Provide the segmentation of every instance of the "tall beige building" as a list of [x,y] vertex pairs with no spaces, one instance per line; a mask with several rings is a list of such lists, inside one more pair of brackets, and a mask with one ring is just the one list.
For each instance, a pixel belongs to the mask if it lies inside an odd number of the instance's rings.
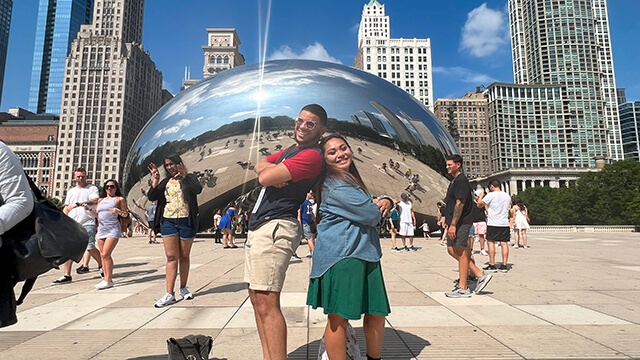
[[437,99],[434,104],[434,113],[451,134],[464,160],[464,170],[468,178],[484,177],[491,173],[490,148],[488,126],[488,114],[487,110],[488,102],[479,89],[475,92],[469,92],[461,98],[449,99]]
[[[553,0],[508,0],[514,75],[514,83],[526,85],[561,85],[562,98],[566,101],[561,120],[551,128],[569,133],[558,146],[565,155],[559,156],[563,167],[595,167],[595,158],[606,157],[611,161],[623,160],[620,124],[612,53],[609,30],[606,0],[575,1]],[[543,121],[550,118],[536,108],[528,109],[524,129],[536,128],[541,131],[549,129]],[[533,166],[550,166],[542,161],[532,161]],[[523,87],[519,92],[531,92],[530,87]],[[502,157],[508,159],[512,155],[507,151]],[[533,100],[529,96],[519,97]],[[500,164],[500,169],[506,168]]]
[[[239,47],[241,43],[235,28],[207,28],[207,45],[202,46],[204,53],[203,78],[207,78],[222,71],[239,66],[244,65],[245,61],[244,57],[239,51]],[[200,79],[190,79],[190,75],[185,75],[185,79],[181,90],[186,89],[200,81]]]
[[54,188],[52,193],[54,197],[63,198],[72,184],[73,170],[80,166],[86,168],[89,182],[98,185],[109,179],[121,179],[123,167],[129,149],[142,127],[161,105],[162,97],[162,75],[141,44],[143,24],[144,0],[103,0],[95,3],[92,24],[82,25],[77,37],[73,42],[65,67],[65,76],[58,134],[58,147]]
[[426,106],[433,111],[433,89],[431,51],[430,39],[391,39],[389,16],[385,15],[385,6],[376,0],[370,0],[368,4],[364,4],[358,35],[358,52],[354,61],[354,67],[378,76],[391,82],[415,97]]

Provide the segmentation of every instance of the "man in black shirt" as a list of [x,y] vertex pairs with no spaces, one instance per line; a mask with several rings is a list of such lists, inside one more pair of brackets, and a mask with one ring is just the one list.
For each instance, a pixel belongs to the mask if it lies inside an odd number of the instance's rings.
[[473,202],[471,198],[472,192],[468,179],[462,172],[462,164],[463,160],[460,155],[455,154],[447,157],[446,166],[447,170],[454,178],[449,185],[446,198],[445,221],[448,226],[447,233],[447,243],[448,253],[458,261],[460,279],[458,283],[451,292],[444,293],[448,297],[456,298],[465,297],[471,297],[471,292],[467,286],[467,278],[469,271],[478,278],[475,293],[481,292],[491,279],[492,275],[483,273],[471,260],[468,244],[468,235],[474,220],[472,210]]

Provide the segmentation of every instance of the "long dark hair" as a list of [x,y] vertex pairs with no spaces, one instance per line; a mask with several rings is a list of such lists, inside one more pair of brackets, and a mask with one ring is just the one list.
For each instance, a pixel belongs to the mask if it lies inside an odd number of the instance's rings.
[[[345,181],[354,185],[354,187],[360,187],[364,192],[368,194],[368,190],[361,177],[353,161],[352,161],[347,171],[333,169],[326,165],[326,170],[324,175],[318,183],[314,192],[316,195],[316,202],[321,204],[322,194],[322,188],[324,183],[327,178],[333,178]],[[333,133],[321,139],[319,145],[324,158],[324,148],[327,142],[332,139],[337,138],[341,140],[351,149],[350,145],[344,137],[338,133]]]
[[163,161],[163,166],[166,174],[167,175],[165,176],[170,178],[171,176],[165,164],[165,160],[171,160],[171,162],[177,165],[179,164],[183,164],[183,162],[180,156],[176,154],[172,154],[167,156],[166,156]]
[[523,203],[522,199],[518,198],[516,198],[515,201],[515,205],[519,207],[520,210],[524,211],[526,210],[526,206]]
[[116,188],[115,195],[119,197],[121,197],[123,196],[120,189],[119,185],[117,181],[113,179],[109,179],[108,181],[107,179],[103,185],[100,195],[101,198],[105,198],[107,195],[106,190],[106,186],[109,182],[113,182],[115,184]]

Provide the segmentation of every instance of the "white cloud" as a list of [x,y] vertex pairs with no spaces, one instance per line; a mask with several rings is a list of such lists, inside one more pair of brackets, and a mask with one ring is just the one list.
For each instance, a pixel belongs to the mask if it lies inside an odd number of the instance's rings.
[[478,85],[482,84],[487,86],[492,83],[497,81],[488,75],[476,72],[472,70],[462,67],[446,67],[434,66],[431,71],[435,74],[442,74],[446,76],[455,78],[459,81],[466,83],[470,83]]
[[310,45],[303,49],[301,53],[297,53],[288,46],[287,45],[283,45],[278,49],[273,52],[268,58],[268,60],[297,59],[316,60],[336,63],[341,64],[341,61],[329,55],[327,51],[322,44],[316,42],[312,45]]
[[153,138],[155,139],[159,138],[164,135],[169,134],[176,133],[182,128],[187,126],[191,124],[191,121],[187,119],[183,119],[179,121],[179,122],[172,126],[163,128],[159,130],[155,133]]
[[507,15],[503,12],[487,8],[486,3],[474,9],[467,14],[467,20],[462,30],[460,49],[469,51],[472,56],[479,57],[485,57],[490,55],[497,51],[501,46],[508,43],[508,24],[505,20]]

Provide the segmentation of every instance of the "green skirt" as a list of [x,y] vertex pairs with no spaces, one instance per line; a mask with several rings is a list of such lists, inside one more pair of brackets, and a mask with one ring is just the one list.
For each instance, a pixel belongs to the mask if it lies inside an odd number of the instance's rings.
[[346,258],[333,265],[322,277],[310,280],[307,301],[307,305],[311,305],[315,309],[321,306],[324,310],[324,314],[336,314],[344,318],[354,320],[360,319],[362,314],[370,314],[386,316],[390,313],[390,307],[384,283],[380,262],[373,263],[353,258]]

